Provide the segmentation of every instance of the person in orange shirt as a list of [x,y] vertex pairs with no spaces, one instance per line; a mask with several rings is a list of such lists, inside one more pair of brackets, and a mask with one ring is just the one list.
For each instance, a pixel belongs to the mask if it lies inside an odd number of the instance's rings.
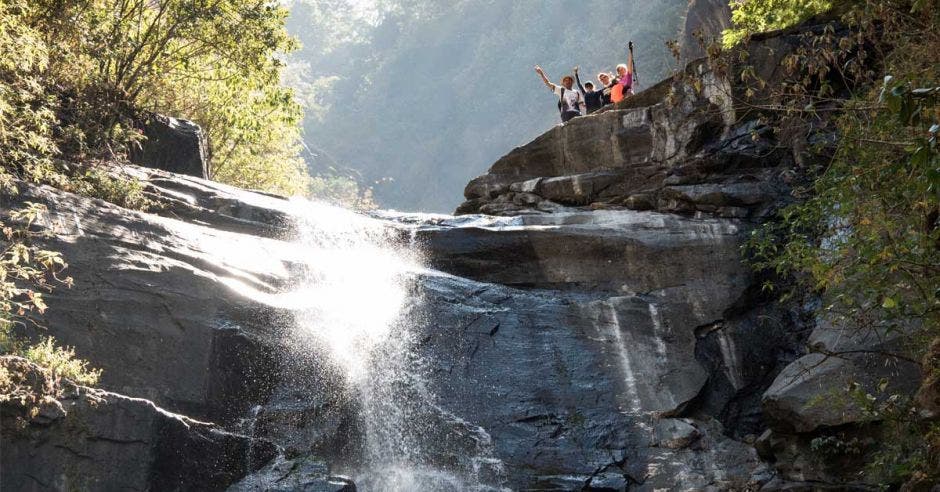
[[598,81],[600,82],[602,87],[601,91],[603,95],[602,100],[603,105],[607,105],[612,103],[611,98],[611,90],[614,85],[612,76],[608,73],[604,72],[600,72],[597,76]]
[[617,76],[611,89],[611,102],[616,103],[632,95],[633,95],[633,85],[635,69],[633,51],[633,44],[631,40],[628,45],[629,54],[628,55],[628,60],[626,64],[621,64],[616,67]]

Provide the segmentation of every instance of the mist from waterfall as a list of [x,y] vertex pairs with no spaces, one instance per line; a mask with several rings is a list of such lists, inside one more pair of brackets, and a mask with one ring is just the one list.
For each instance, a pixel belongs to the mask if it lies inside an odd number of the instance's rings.
[[[295,227],[303,256],[303,275],[287,296],[294,300],[295,327],[319,354],[324,354],[340,376],[349,401],[357,402],[360,436],[348,436],[360,442],[360,456],[336,471],[352,476],[361,491],[464,490],[494,490],[482,482],[496,481],[502,464],[490,457],[491,442],[484,431],[465,422],[436,405],[436,396],[428,389],[425,364],[416,351],[416,329],[422,326],[421,300],[414,287],[419,274],[424,271],[419,252],[407,240],[407,235],[385,223],[341,208],[298,200]],[[472,449],[456,449],[454,443],[467,435],[456,436],[453,425],[471,435]]]

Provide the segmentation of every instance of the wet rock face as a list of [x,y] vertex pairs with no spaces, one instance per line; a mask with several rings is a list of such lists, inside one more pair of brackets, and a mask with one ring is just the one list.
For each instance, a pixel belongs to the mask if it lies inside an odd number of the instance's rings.
[[[440,226],[418,229],[416,236],[431,265],[444,271],[477,280],[508,285],[571,288],[639,293],[679,286],[687,287],[700,297],[700,306],[728,305],[750,283],[750,274],[740,260],[739,251],[744,226],[735,220],[688,220],[672,215],[621,210],[609,211],[556,213],[551,215],[516,217],[509,222],[485,218],[457,227],[444,223]],[[721,297],[719,301],[711,304],[713,296]]]
[[[148,401],[77,386],[67,382],[49,382],[46,387],[55,389],[54,399],[42,402],[41,410],[33,417],[19,408],[16,400],[4,403],[0,409],[3,433],[3,452],[0,456],[0,466],[3,470],[1,483],[4,490],[221,490],[275,456],[274,446],[268,442],[251,440],[243,436],[226,432],[212,425],[167,412]],[[23,359],[2,357],[0,366],[24,374]],[[29,378],[51,380],[52,374],[33,366],[24,369]],[[26,415],[26,421],[17,421],[16,417]]]
[[[720,376],[699,359],[700,331],[730,316],[752,281],[738,254],[743,229],[733,220],[691,220],[651,212],[599,211],[508,218],[464,217],[421,226],[415,235],[432,266],[476,280],[431,275],[420,282],[420,347],[435,391],[446,408],[483,429],[492,439],[494,454],[506,466],[506,485],[513,489],[536,487],[567,490],[582,488],[698,490],[707,487],[730,488],[761,479],[766,470],[749,446],[726,438],[724,428],[700,409],[709,380]],[[740,374],[743,360],[771,367],[777,354],[768,347],[766,355],[746,357],[744,347],[731,344],[714,355],[724,362],[717,364],[737,382],[766,380],[766,374]],[[733,397],[746,389],[743,383],[722,400],[709,400],[717,417]],[[759,413],[759,401],[741,404]],[[719,463],[720,474],[700,463]],[[696,419],[669,418],[695,413]]]
[[228,488],[228,492],[292,492],[296,491],[311,492],[356,492],[355,484],[348,478],[330,475],[328,464],[303,458],[294,460],[288,460],[281,458],[277,458],[264,468]]
[[[75,280],[74,287],[58,289],[46,298],[57,308],[48,312],[41,335],[51,335],[64,344],[77,347],[78,354],[105,370],[100,384],[110,390],[152,400],[159,405],[203,419],[224,422],[238,420],[254,402],[264,400],[270,391],[270,375],[278,367],[272,343],[278,324],[269,322],[273,312],[237,293],[240,284],[274,292],[290,277],[291,252],[287,243],[121,209],[104,202],[82,198],[45,187],[24,187],[20,195],[3,203],[3,210],[11,210],[28,201],[46,204],[49,211],[41,222],[52,234],[45,246],[68,257],[69,273]],[[276,211],[283,200],[269,199],[266,209]],[[238,285],[223,283],[223,279],[240,278]]]
[[[711,485],[724,488],[734,481],[747,483],[763,472],[763,466],[748,446],[726,439],[718,423],[664,418],[682,413],[699,394],[709,376],[695,357],[695,327],[721,313],[698,311],[693,300],[684,301],[682,292],[666,291],[640,295],[622,295],[549,290],[520,290],[448,277],[429,277],[421,285],[427,326],[422,328],[420,349],[430,366],[430,379],[442,406],[485,430],[492,440],[495,455],[506,468],[506,485],[514,490],[540,486],[568,490],[588,484],[597,488],[637,486],[693,491]],[[721,474],[700,464],[720,462]]]

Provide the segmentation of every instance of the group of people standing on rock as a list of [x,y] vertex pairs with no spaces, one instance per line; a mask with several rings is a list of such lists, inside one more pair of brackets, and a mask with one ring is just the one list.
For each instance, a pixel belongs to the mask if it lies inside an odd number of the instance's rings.
[[[535,70],[545,84],[558,98],[558,106],[562,123],[566,122],[575,117],[592,113],[609,104],[616,103],[632,95],[635,78],[635,71],[632,40],[628,45],[628,60],[626,64],[621,64],[616,67],[616,77],[603,71],[597,75],[597,79],[600,84],[600,88],[596,88],[593,82],[587,81],[582,85],[579,75],[579,67],[573,68],[574,76],[568,75],[563,76],[559,85],[552,83],[539,65],[535,65]],[[572,87],[577,83],[577,91]]]

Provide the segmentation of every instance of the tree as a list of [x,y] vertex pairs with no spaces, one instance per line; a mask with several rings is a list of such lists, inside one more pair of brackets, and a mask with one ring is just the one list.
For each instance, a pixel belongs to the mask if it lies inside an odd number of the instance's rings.
[[290,90],[279,85],[283,64],[279,57],[297,47],[284,28],[287,11],[275,3],[253,0],[39,0],[29,2],[14,0],[3,12],[5,26],[35,34],[36,41],[44,46],[45,60],[31,69],[60,116],[57,138],[58,150],[77,158],[125,151],[134,141],[133,120],[143,112],[159,112],[192,119],[203,126],[209,138],[212,176],[231,183],[285,193],[303,192],[307,176],[298,157],[300,109]]

